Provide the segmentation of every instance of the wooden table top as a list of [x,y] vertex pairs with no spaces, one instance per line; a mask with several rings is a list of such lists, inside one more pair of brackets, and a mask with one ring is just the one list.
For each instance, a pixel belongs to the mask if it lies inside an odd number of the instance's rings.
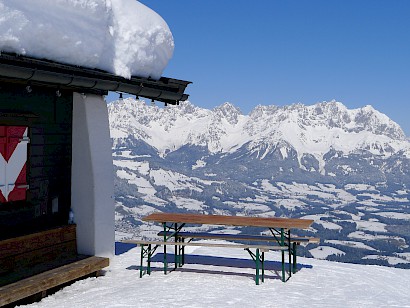
[[182,213],[153,213],[141,219],[144,221],[163,223],[178,223],[201,224],[219,225],[238,226],[264,227],[269,228],[281,228],[290,229],[294,228],[301,229],[308,229],[313,222],[313,220],[307,219],[281,218],[252,217],[236,216],[212,215]]

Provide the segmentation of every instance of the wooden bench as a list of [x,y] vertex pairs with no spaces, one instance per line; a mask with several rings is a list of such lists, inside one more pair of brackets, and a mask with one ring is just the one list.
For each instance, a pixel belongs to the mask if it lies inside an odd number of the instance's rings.
[[[201,239],[222,239],[226,240],[249,241],[272,242],[278,241],[272,236],[253,235],[241,234],[223,234],[203,232],[178,232],[178,237],[184,238]],[[291,237],[290,242],[299,244],[304,243],[319,243],[320,239],[316,237]],[[156,235],[164,237],[163,236],[169,237],[173,236],[176,232],[168,231],[161,231]]]
[[[229,240],[235,241],[246,242],[256,242],[273,243],[280,244],[280,238],[273,236],[260,235],[238,234],[227,234],[203,232],[188,232],[178,231],[177,233],[173,230],[168,231],[161,231],[156,235],[163,237],[164,239],[168,239],[177,237],[183,241],[186,239],[192,240],[193,239]],[[302,243],[307,244],[316,244],[320,242],[320,239],[316,237],[311,237],[291,236],[290,239],[285,240],[285,246],[280,246],[282,251],[288,250],[289,256],[289,275],[296,273],[297,269],[297,246]],[[282,264],[284,261],[282,259]]]
[[52,229],[0,241],[0,306],[11,303],[40,292],[44,293],[49,289],[97,272],[103,268],[109,265],[109,259],[86,256],[77,254],[76,239],[76,225],[67,225]]
[[278,246],[262,245],[249,245],[245,244],[225,243],[211,243],[205,242],[207,243],[195,242],[181,242],[161,241],[131,240],[124,240],[123,243],[126,243],[140,245],[156,245],[161,246],[165,245],[180,246],[187,246],[218,247],[223,247],[236,248],[245,249],[249,248],[250,249],[254,248],[266,252],[270,250],[287,250],[287,247]]
[[[157,248],[164,245],[164,272],[166,275],[168,262],[165,246],[185,247],[189,246],[194,247],[202,246],[203,247],[218,247],[242,249],[246,250],[251,256],[255,264],[256,271],[255,280],[256,284],[259,285],[259,278],[260,276],[263,283],[264,279],[264,253],[271,250],[276,250],[281,251],[289,249],[284,246],[260,245],[239,244],[231,243],[216,243],[184,242],[157,241],[135,240],[124,240],[123,243],[135,244],[141,246],[140,269],[140,278],[147,272],[148,276],[151,272],[151,259]],[[179,266],[181,267],[184,263],[184,250],[180,251],[179,256],[176,248],[174,261],[175,269]],[[147,266],[145,270],[143,264],[144,258],[147,258]],[[250,250],[255,248],[255,254]]]
[[0,307],[37,294],[41,294],[41,298],[45,296],[47,290],[60,286],[68,282],[70,282],[97,272],[109,265],[109,260],[110,259],[92,256],[51,270],[29,277],[7,285],[0,287]]

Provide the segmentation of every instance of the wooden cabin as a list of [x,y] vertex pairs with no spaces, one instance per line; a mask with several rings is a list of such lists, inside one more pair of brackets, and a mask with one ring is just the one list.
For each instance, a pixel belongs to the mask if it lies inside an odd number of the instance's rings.
[[48,290],[52,290],[80,278],[95,274],[109,265],[109,259],[114,253],[114,214],[112,157],[107,108],[104,96],[110,91],[132,94],[170,104],[177,104],[188,97],[184,92],[189,82],[167,78],[156,80],[134,77],[128,80],[99,70],[94,70],[26,57],[2,53],[0,57],[0,277],[0,306],[19,303],[23,299],[44,296]]

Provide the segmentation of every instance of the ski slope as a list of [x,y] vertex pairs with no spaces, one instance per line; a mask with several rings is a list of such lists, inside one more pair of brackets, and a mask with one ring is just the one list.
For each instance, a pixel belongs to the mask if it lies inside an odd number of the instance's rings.
[[[313,259],[299,258],[299,263],[303,264],[303,268],[286,283],[282,283],[272,269],[265,273],[269,277],[259,286],[255,285],[254,274],[247,252],[235,249],[198,247],[189,247],[189,255],[201,255],[192,259],[201,264],[187,264],[182,268],[165,276],[160,268],[161,263],[153,263],[159,270],[140,279],[137,267],[140,255],[140,248],[133,248],[127,251],[131,246],[120,245],[124,253],[114,257],[111,262],[111,266],[104,277],[86,279],[75,283],[38,303],[32,304],[26,307],[75,308],[88,307],[216,307],[401,307],[410,307],[409,285],[410,281],[410,270],[368,265],[346,264]],[[276,268],[272,261],[278,261],[281,254],[274,252],[266,253],[267,267]],[[236,267],[228,267],[229,263]]]

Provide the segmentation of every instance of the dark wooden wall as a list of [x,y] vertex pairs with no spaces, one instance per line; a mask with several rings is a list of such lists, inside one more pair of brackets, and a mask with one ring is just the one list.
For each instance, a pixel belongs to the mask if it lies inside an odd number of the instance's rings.
[[[56,95],[56,88],[52,88],[31,86],[31,93],[26,92],[25,84],[0,83],[0,125],[23,125],[29,127],[28,165],[27,165],[29,189],[26,202],[0,203],[0,239],[26,234],[50,228],[56,226],[67,224],[71,200],[71,163],[72,141],[72,121],[73,97],[72,92],[61,91],[61,96]],[[58,197],[58,208],[54,205]]]

